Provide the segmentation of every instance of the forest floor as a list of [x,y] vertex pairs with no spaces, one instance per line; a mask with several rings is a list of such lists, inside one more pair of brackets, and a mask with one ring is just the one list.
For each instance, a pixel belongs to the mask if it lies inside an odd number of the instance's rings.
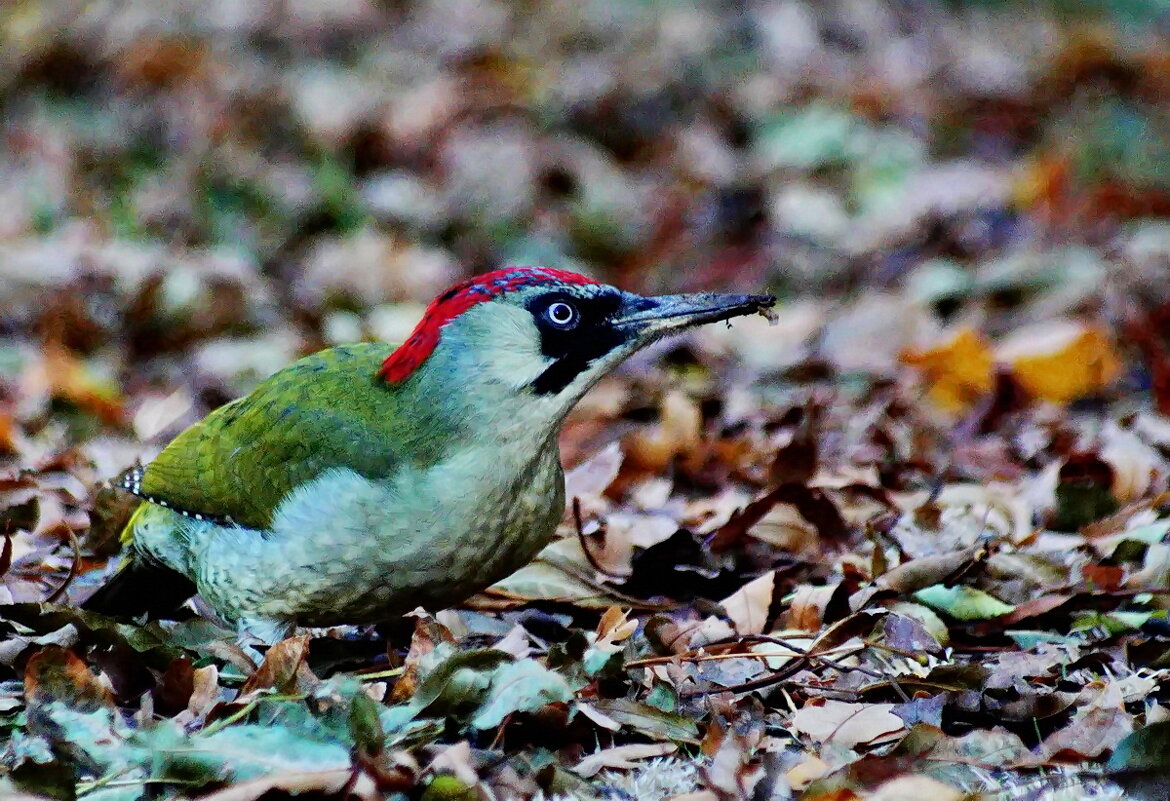
[[[739,799],[1165,798],[1170,776],[1170,350],[1170,67],[1162,2],[630,2],[232,2],[21,0],[0,12],[0,692],[0,795],[32,799],[476,798]],[[582,400],[561,435],[570,504],[555,542],[534,563],[457,609],[420,611],[405,626],[304,631],[257,655],[210,619],[115,621],[76,608],[111,570],[133,501],[108,483],[129,465],[152,458],[177,432],[301,355],[347,340],[401,341],[432,296],[455,279],[505,264],[540,264],[581,271],[629,290],[776,292],[778,317],[709,327],[635,357]]]

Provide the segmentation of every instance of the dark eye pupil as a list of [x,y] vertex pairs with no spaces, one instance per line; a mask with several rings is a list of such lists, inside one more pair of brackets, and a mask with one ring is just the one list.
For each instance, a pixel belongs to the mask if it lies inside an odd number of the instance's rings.
[[562,302],[558,302],[551,305],[548,310],[548,316],[552,323],[564,325],[572,321],[576,312],[569,304]]

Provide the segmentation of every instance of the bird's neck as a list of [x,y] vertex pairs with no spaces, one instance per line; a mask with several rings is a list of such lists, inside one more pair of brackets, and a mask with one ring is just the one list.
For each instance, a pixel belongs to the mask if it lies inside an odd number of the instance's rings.
[[465,352],[452,353],[439,349],[433,355],[426,369],[398,387],[402,402],[401,407],[416,410],[411,438],[420,449],[433,457],[439,457],[434,447],[449,453],[470,447],[495,448],[508,453],[530,453],[534,461],[541,453],[557,449],[557,436],[564,420],[575,399],[537,396],[525,391],[518,391],[497,377],[484,374]]

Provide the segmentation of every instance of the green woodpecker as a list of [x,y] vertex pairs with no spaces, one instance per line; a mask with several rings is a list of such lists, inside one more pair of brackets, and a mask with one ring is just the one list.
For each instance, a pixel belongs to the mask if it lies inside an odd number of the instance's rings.
[[381,343],[342,345],[307,357],[265,379],[250,395],[228,403],[181,433],[151,462],[123,473],[116,485],[144,500],[122,533],[127,552],[117,573],[84,604],[92,610],[118,615],[171,613],[195,593],[243,635],[274,641],[298,624],[314,626],[380,621],[422,605],[433,610],[461,601],[526,564],[549,541],[564,511],[564,488],[557,441],[566,414],[592,385],[631,354],[672,331],[763,311],[775,303],[772,296],[701,294],[643,297],[562,270],[513,267],[488,273],[450,287],[432,302],[409,338],[397,349]]

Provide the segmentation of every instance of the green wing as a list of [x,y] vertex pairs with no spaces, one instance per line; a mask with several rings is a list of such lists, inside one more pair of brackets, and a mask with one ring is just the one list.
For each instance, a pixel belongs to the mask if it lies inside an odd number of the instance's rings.
[[129,471],[118,481],[121,487],[150,501],[190,515],[261,529],[269,527],[275,509],[289,492],[331,467],[347,467],[368,478],[382,478],[392,473],[403,457],[395,448],[396,395],[377,375],[380,365],[393,349],[390,345],[369,343],[335,347],[302,359],[265,380],[251,394],[220,407],[172,441],[152,463]]

